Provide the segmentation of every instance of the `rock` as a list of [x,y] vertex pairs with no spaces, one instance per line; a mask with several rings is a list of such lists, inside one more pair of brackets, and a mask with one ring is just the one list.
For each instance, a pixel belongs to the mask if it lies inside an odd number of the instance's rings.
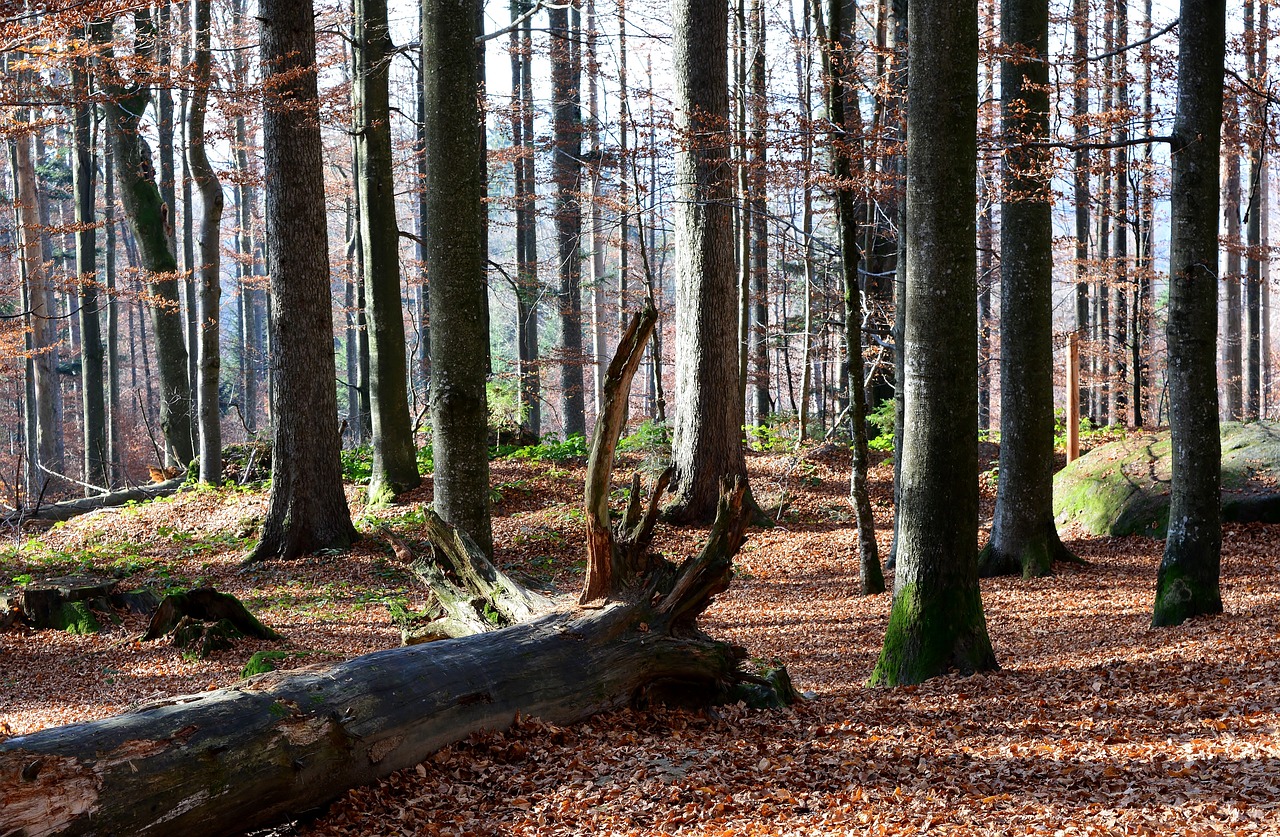
[[[1171,442],[1168,430],[1157,433],[1135,433],[1120,441],[1098,447],[1060,471],[1054,479],[1054,513],[1059,526],[1075,526],[1090,534],[1117,536],[1136,534],[1159,538],[1166,537],[1171,485]],[[1228,423],[1221,425],[1223,520],[1239,522],[1280,522],[1280,424],[1272,422]]]

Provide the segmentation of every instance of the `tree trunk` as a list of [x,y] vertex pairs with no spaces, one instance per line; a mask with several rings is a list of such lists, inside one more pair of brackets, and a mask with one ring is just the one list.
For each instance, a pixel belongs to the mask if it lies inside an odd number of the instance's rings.
[[1220,441],[1215,356],[1217,329],[1218,208],[1219,161],[1225,41],[1225,0],[1182,0],[1179,27],[1178,103],[1172,142],[1170,281],[1167,330],[1170,420],[1172,439],[1172,481],[1168,536],[1157,580],[1152,626],[1176,625],[1196,615],[1219,613],[1223,610],[1219,586],[1221,545],[1220,470]]
[[996,663],[986,628],[977,577],[978,468],[977,457],[975,216],[972,205],[976,186],[977,8],[939,0],[912,0],[910,7],[910,67],[907,154],[907,249],[912,255],[906,290],[908,311],[904,345],[910,346],[904,389],[901,504],[894,599],[882,652],[870,681],[890,685],[918,682],[954,669],[967,672],[995,669]]
[[[1073,172],[1074,180],[1075,244],[1075,330],[1080,340],[1087,340],[1090,334],[1089,273],[1090,185],[1090,167],[1089,150],[1085,146],[1088,137],[1089,87],[1088,43],[1089,39],[1089,0],[1073,0],[1072,16],[1073,40],[1074,138],[1078,146],[1074,156]],[[1093,383],[1082,368],[1078,396],[1082,414],[1088,414]],[[1085,356],[1082,352],[1082,367]]]
[[111,485],[118,484],[126,470],[121,439],[121,431],[124,421],[120,394],[119,304],[116,297],[117,226],[114,163],[114,155],[109,141],[104,143],[103,156],[105,252],[103,260],[104,282],[107,298],[106,347],[105,352],[107,385],[108,457]]
[[[115,58],[109,45],[101,54],[97,77],[102,87],[111,95],[106,106],[109,139],[113,146],[120,196],[136,243],[152,301],[151,307],[160,390],[160,421],[168,450],[184,468],[194,457],[190,384],[185,329],[178,292],[177,265],[171,234],[172,206],[161,198],[150,150],[139,128],[151,97],[145,87],[124,86],[114,66]],[[148,11],[135,14],[136,42],[134,58],[149,59],[154,26]],[[94,25],[94,40],[108,46],[112,39],[112,20]]]
[[515,154],[513,161],[515,193],[516,272],[518,387],[519,424],[535,440],[541,433],[538,302],[541,294],[538,278],[535,155],[532,127],[533,109],[531,71],[532,51],[531,18],[517,24],[519,17],[531,8],[524,0],[516,0],[511,9],[513,25],[510,42],[512,81],[511,127]]
[[[753,381],[755,423],[762,424],[772,411],[768,331],[769,326],[767,196],[768,173],[766,131],[768,119],[768,98],[766,88],[766,29],[764,21],[763,0],[752,0],[750,9],[751,57],[749,70],[750,144],[749,188],[751,235],[750,269],[752,309],[751,354],[754,370]],[[808,128],[802,124],[808,156],[812,157],[812,142]],[[800,437],[804,437],[805,428],[802,421],[799,429]],[[806,182],[806,190],[812,192]]]
[[985,577],[1017,573],[1029,578],[1051,574],[1053,561],[1069,557],[1058,536],[1052,511],[1054,434],[1053,391],[1052,253],[1051,163],[1048,152],[1033,145],[1049,136],[1048,0],[1004,0],[1001,9],[1001,43],[1005,56],[1001,72],[1003,131],[1001,231],[1000,478],[991,538],[979,559],[979,573]]
[[874,520],[867,483],[868,459],[862,332],[864,313],[858,279],[861,253],[858,246],[857,207],[854,177],[863,172],[864,151],[861,142],[862,122],[857,99],[855,68],[851,56],[856,54],[854,5],[852,0],[829,0],[829,30],[824,30],[819,3],[813,2],[813,16],[823,43],[824,73],[826,77],[831,169],[835,186],[835,204],[840,244],[845,319],[844,348],[852,448],[850,498],[854,509],[858,534],[861,589],[864,595],[885,592],[885,582],[879,559]]
[[311,0],[261,0],[258,13],[265,97],[263,117],[264,156],[267,173],[267,226],[271,249],[271,337],[277,369],[271,392],[274,431],[271,492],[262,534],[250,559],[291,558],[321,549],[347,547],[356,537],[343,491],[332,343],[333,331],[327,230],[315,60],[315,32]]
[[434,480],[434,507],[444,520],[465,531],[488,554],[492,554],[487,436],[488,304],[484,275],[483,193],[485,180],[479,148],[480,131],[464,129],[481,123],[477,97],[479,78],[475,47],[477,28],[474,0],[426,0],[422,6],[422,43],[427,119],[428,179],[428,219],[431,226],[428,253],[433,382],[431,394],[435,465]]
[[673,211],[677,253],[676,350],[676,411],[672,450],[674,501],[667,511],[675,521],[709,520],[715,512],[721,482],[746,479],[740,420],[742,414],[739,392],[725,383],[737,380],[738,338],[731,214],[733,190],[729,155],[727,68],[727,6],[714,0],[673,0],[673,67],[675,86],[675,178],[680,192]]
[[193,21],[194,85],[189,106],[187,162],[200,193],[202,208],[199,254],[200,264],[196,271],[199,275],[198,414],[200,453],[199,479],[204,483],[216,485],[222,480],[222,450],[219,397],[219,381],[221,365],[220,328],[221,223],[224,199],[221,185],[207,155],[204,130],[211,74],[211,15],[210,0],[195,0]]
[[[1129,206],[1128,184],[1129,170],[1128,148],[1122,145],[1116,148],[1113,172],[1113,256],[1112,288],[1113,298],[1111,307],[1114,371],[1111,387],[1111,414],[1115,423],[1124,428],[1128,423],[1128,313],[1129,259],[1128,244]],[[1115,130],[1116,143],[1129,142],[1128,52],[1123,51],[1114,58],[1115,110],[1126,117],[1118,121]],[[1116,0],[1115,23],[1117,48],[1128,44],[1128,0]]]
[[58,462],[56,438],[62,428],[58,426],[55,407],[55,390],[58,386],[56,360],[57,333],[52,291],[41,249],[41,230],[46,228],[39,220],[39,202],[31,134],[22,134],[13,140],[15,149],[13,175],[18,207],[18,217],[24,279],[26,319],[32,338],[30,345],[34,387],[30,389],[30,400],[34,407],[34,432],[36,458],[29,462],[29,491],[33,498],[44,493],[52,475],[62,473],[62,463]]
[[1242,244],[1240,231],[1241,187],[1239,101],[1233,96],[1223,119],[1223,140],[1226,168],[1224,208],[1226,261],[1223,288],[1225,300],[1225,326],[1223,338],[1222,374],[1225,397],[1225,416],[1228,421],[1239,421],[1243,416],[1243,358],[1242,353],[1241,262]]
[[87,102],[88,84],[88,62],[80,59],[72,70],[72,83],[77,102],[74,107],[73,133],[75,149],[75,164],[73,168],[73,186],[75,205],[75,252],[81,337],[82,420],[84,447],[84,482],[106,489],[110,484],[108,466],[110,453],[106,437],[106,407],[104,394],[103,353],[96,259],[95,168],[91,105]]
[[580,261],[581,209],[579,198],[581,176],[582,126],[579,92],[581,73],[578,42],[581,26],[570,26],[569,8],[548,9],[548,23],[551,39],[552,108],[554,156],[551,175],[556,188],[554,215],[557,237],[557,260],[560,285],[560,323],[562,336],[561,377],[561,410],[564,436],[585,434],[585,403],[581,313]]
[[607,359],[607,331],[605,305],[605,283],[606,279],[604,219],[601,204],[602,195],[601,184],[604,167],[600,136],[597,42],[598,38],[595,0],[587,0],[586,66],[588,83],[587,98],[591,166],[589,172],[588,194],[590,202],[591,248],[590,277],[592,308],[593,371],[594,401],[597,418],[600,414]]
[[389,92],[389,73],[393,49],[388,28],[386,0],[356,0],[354,98],[358,171],[361,179],[359,214],[363,252],[362,264],[366,294],[366,317],[370,359],[369,395],[372,421],[373,458],[368,497],[375,504],[420,484],[408,400],[408,374],[405,347],[404,313],[399,266],[399,230],[397,225],[393,176]]

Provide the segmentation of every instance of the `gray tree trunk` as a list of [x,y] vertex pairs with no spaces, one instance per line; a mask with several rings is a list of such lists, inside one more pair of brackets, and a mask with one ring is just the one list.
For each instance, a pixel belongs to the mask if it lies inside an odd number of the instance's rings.
[[740,425],[742,413],[740,389],[725,384],[738,380],[738,330],[731,214],[733,189],[728,122],[727,57],[728,20],[727,5],[716,0],[673,0],[673,70],[675,86],[675,178],[679,191],[673,213],[676,257],[676,403],[672,452],[674,499],[667,512],[674,520],[707,521],[715,514],[720,481],[747,480]]
[[[1112,303],[1111,307],[1114,366],[1113,382],[1111,388],[1111,414],[1116,424],[1125,427],[1129,419],[1128,354],[1128,290],[1130,279],[1128,236],[1129,220],[1129,160],[1127,147],[1121,145],[1115,151],[1113,182],[1113,242]],[[1115,58],[1115,108],[1117,113],[1129,113],[1128,69],[1128,51],[1122,51]],[[1115,23],[1117,48],[1128,44],[1128,0],[1116,0]],[[1116,143],[1127,143],[1129,139],[1128,118],[1118,121],[1115,130]]]
[[433,505],[443,519],[466,532],[487,553],[492,555],[487,438],[488,302],[485,280],[484,174],[479,131],[466,129],[480,124],[481,115],[477,98],[479,71],[475,46],[477,28],[475,0],[425,0],[422,5],[422,58],[425,77],[428,221],[431,226],[428,253],[433,382],[431,393],[435,467]]
[[1170,285],[1167,328],[1170,423],[1172,438],[1172,483],[1168,536],[1157,580],[1152,626],[1176,625],[1196,615],[1221,613],[1222,605],[1219,584],[1221,547],[1220,440],[1216,373],[1219,161],[1225,43],[1225,0],[1182,0],[1179,31],[1178,95],[1172,146]]
[[[1244,419],[1256,420],[1261,416],[1262,396],[1262,377],[1261,260],[1260,256],[1261,230],[1259,205],[1260,197],[1260,171],[1262,164],[1265,103],[1256,97],[1251,97],[1248,120],[1249,126],[1245,132],[1250,164],[1250,186],[1245,214],[1246,228],[1245,318],[1247,323],[1245,343]],[[1254,85],[1259,83],[1259,67],[1257,61],[1257,46],[1259,35],[1256,24],[1255,0],[1246,0],[1244,8],[1244,46],[1247,76]]]
[[263,126],[268,238],[271,242],[271,331],[276,369],[271,394],[274,433],[271,493],[261,536],[250,559],[291,558],[325,548],[343,548],[357,538],[343,491],[332,340],[333,325],[317,80],[313,7],[311,0],[260,0],[258,14],[264,88]]
[[556,188],[554,215],[557,237],[557,260],[560,285],[560,323],[562,336],[561,377],[561,411],[564,435],[585,434],[585,399],[581,312],[581,253],[582,213],[579,199],[581,175],[582,131],[580,96],[581,61],[578,43],[581,29],[569,21],[569,8],[550,8],[547,13],[551,39],[552,110],[554,155],[551,175]]
[[107,373],[108,459],[110,465],[112,485],[118,483],[126,472],[121,435],[124,418],[121,401],[119,321],[119,304],[116,298],[117,225],[114,162],[114,154],[109,141],[104,143],[103,156],[105,252],[103,260],[104,284],[107,295],[106,348],[105,353]]
[[79,314],[81,337],[82,420],[84,445],[84,482],[107,489],[111,483],[108,470],[109,450],[106,435],[106,407],[104,393],[103,352],[96,258],[95,169],[91,106],[88,101],[88,61],[78,61],[72,70],[72,84],[75,95],[73,127],[75,162],[73,169],[73,186],[75,206],[75,255],[78,278]]
[[[181,311],[177,280],[178,265],[172,244],[170,207],[163,200],[157,183],[150,149],[140,133],[141,121],[151,99],[147,88],[124,84],[117,71],[111,46],[113,24],[110,20],[94,25],[94,39],[103,46],[96,78],[110,97],[106,107],[109,139],[113,146],[120,195],[138,250],[152,302],[151,307],[160,392],[160,422],[167,449],[184,468],[194,457],[190,382],[184,320]],[[154,27],[149,11],[135,13],[135,59],[149,60]]]
[[894,598],[883,649],[870,681],[886,685],[918,682],[954,669],[967,672],[995,669],[996,662],[986,628],[977,576],[978,475],[977,452],[975,216],[972,205],[976,187],[977,7],[944,0],[912,0],[910,7],[910,71],[907,128],[907,250],[912,255],[905,296],[909,313],[905,333],[905,410],[902,416],[902,485]]
[[1223,128],[1223,150],[1226,162],[1225,191],[1223,213],[1225,224],[1226,248],[1225,274],[1222,278],[1226,322],[1223,337],[1222,371],[1225,399],[1225,416],[1228,421],[1239,421],[1243,416],[1243,376],[1241,282],[1242,277],[1240,221],[1241,197],[1241,181],[1239,121],[1239,101],[1233,96],[1224,113]]
[[[1089,71],[1088,54],[1089,32],[1089,0],[1073,0],[1072,14],[1073,34],[1074,137],[1077,144],[1073,162],[1075,233],[1075,329],[1080,340],[1088,340],[1090,333],[1089,269],[1090,189],[1090,154],[1086,145],[1090,129],[1088,124],[1089,100]],[[1081,416],[1088,414],[1093,383],[1082,367],[1078,392]],[[1081,367],[1088,366],[1083,352],[1081,358]]]
[[194,0],[193,30],[194,86],[189,103],[187,162],[200,194],[202,207],[198,269],[194,266],[199,288],[198,367],[197,382],[200,465],[199,480],[209,484],[219,484],[222,472],[222,449],[219,398],[221,360],[220,334],[221,224],[224,200],[222,187],[208,158],[204,129],[211,77],[211,0]]
[[[750,132],[749,145],[748,197],[750,202],[749,221],[751,225],[749,259],[744,255],[750,266],[751,325],[750,338],[750,354],[754,370],[752,380],[755,422],[762,425],[772,411],[768,333],[769,325],[767,191],[767,150],[766,131],[769,113],[766,85],[766,29],[764,18],[763,0],[751,0],[750,17],[751,41],[749,73]],[[806,429],[803,420],[799,427],[800,438],[804,437]],[[812,140],[806,142],[810,161],[812,154]]]
[[388,28],[386,0],[356,0],[354,95],[358,175],[361,179],[359,213],[366,298],[366,316],[369,351],[369,401],[372,415],[373,460],[368,495],[372,503],[382,502],[420,484],[408,400],[408,379],[402,294],[399,265],[399,230],[396,218],[395,185],[393,180],[389,91],[389,74],[393,48]]
[[1052,250],[1051,161],[1047,150],[1033,146],[1049,136],[1048,0],[1004,0],[1001,9],[1001,46],[1005,55],[1001,70],[1003,131],[1001,231],[1000,478],[991,539],[979,559],[979,573],[984,576],[1016,574],[1031,578],[1051,574],[1053,561],[1068,557],[1057,533],[1052,510],[1054,433],[1053,392]]

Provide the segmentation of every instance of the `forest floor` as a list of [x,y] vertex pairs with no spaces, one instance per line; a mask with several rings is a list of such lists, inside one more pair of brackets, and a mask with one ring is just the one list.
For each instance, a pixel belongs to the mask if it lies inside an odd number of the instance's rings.
[[[754,493],[779,519],[773,529],[753,529],[737,563],[736,580],[701,621],[708,633],[746,646],[755,657],[782,659],[808,699],[787,710],[619,710],[565,729],[523,718],[508,732],[477,735],[375,785],[354,790],[318,817],[271,833],[304,835],[863,834],[1280,834],[1280,527],[1255,524],[1226,527],[1222,571],[1226,615],[1157,631],[1149,628],[1152,592],[1162,544],[1147,538],[1066,538],[1088,566],[1066,566],[1052,579],[983,581],[983,601],[1001,671],[888,690],[864,686],[879,651],[891,598],[859,596],[854,532],[846,496],[848,457],[827,449],[804,458],[757,454],[749,460]],[[239,570],[266,503],[262,491],[191,491],[164,501],[86,516],[46,531],[21,533],[0,551],[0,580],[92,570],[122,575],[123,587],[212,585],[236,595],[286,639],[283,645],[251,641],[202,660],[160,641],[141,643],[137,618],[88,637],[49,631],[0,633],[0,736],[105,716],[158,697],[231,685],[253,651],[282,647],[297,654],[289,665],[331,661],[399,644],[389,604],[422,609],[425,593],[375,533],[347,552]],[[575,594],[584,566],[580,516],[583,463],[506,460],[494,462],[496,561],[529,581]],[[354,485],[349,492],[362,533],[382,522],[413,544],[429,485],[377,514],[362,511]],[[891,468],[882,463],[871,473],[880,549],[887,551],[891,534]],[[660,526],[655,547],[674,559],[691,553],[704,531]],[[989,523],[994,486],[984,477],[984,516]],[[619,464],[617,485],[637,459]]]

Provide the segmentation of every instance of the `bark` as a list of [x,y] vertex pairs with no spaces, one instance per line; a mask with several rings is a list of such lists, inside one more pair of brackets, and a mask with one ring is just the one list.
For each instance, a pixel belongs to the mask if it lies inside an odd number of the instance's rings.
[[1239,101],[1232,97],[1230,108],[1224,115],[1223,140],[1226,162],[1225,195],[1223,213],[1225,222],[1226,252],[1225,274],[1223,281],[1226,320],[1223,341],[1222,371],[1225,397],[1225,415],[1228,421],[1239,421],[1243,415],[1243,379],[1241,285],[1241,238],[1240,234],[1241,174],[1239,146]]
[[[1154,182],[1154,143],[1147,143],[1145,152],[1139,199],[1139,216],[1141,232],[1139,236],[1140,255],[1133,308],[1134,316],[1132,377],[1134,390],[1132,403],[1134,426],[1144,427],[1147,405],[1146,387],[1147,367],[1146,353],[1149,347],[1151,314],[1150,310],[1153,232],[1155,195]],[[1152,0],[1144,0],[1144,38],[1149,41],[1142,46],[1144,134],[1153,137],[1154,108],[1153,103],[1153,52],[1150,40],[1152,32]]]
[[122,455],[121,430],[124,420],[121,404],[120,389],[119,304],[116,298],[116,270],[117,248],[115,194],[114,156],[109,142],[104,143],[103,158],[105,251],[104,258],[104,285],[107,296],[106,347],[105,355],[107,384],[108,458],[111,472],[111,485],[117,484],[126,468]]
[[1051,161],[1047,150],[1035,145],[1046,141],[1049,131],[1048,0],[1004,0],[1001,9],[1001,39],[1004,56],[1001,71],[1003,131],[1000,325],[1001,336],[1000,479],[991,537],[978,562],[980,574],[985,577],[1018,573],[1028,578],[1049,575],[1054,561],[1070,557],[1058,536],[1053,516],[1053,346]]
[[969,673],[997,668],[979,594],[976,557],[978,515],[976,381],[977,353],[975,227],[977,72],[977,8],[939,0],[911,0],[909,108],[907,123],[907,250],[912,254],[907,286],[905,408],[900,452],[902,479],[895,592],[883,649],[870,682],[891,685],[918,682],[954,669]]
[[[1262,398],[1261,312],[1261,261],[1260,257],[1261,231],[1259,204],[1260,170],[1262,163],[1265,125],[1262,99],[1252,96],[1249,109],[1249,126],[1245,133],[1249,152],[1250,170],[1250,186],[1245,214],[1246,228],[1245,315],[1247,326],[1245,341],[1244,419],[1256,420],[1261,416]],[[1252,83],[1258,84],[1257,43],[1259,34],[1255,22],[1255,0],[1246,0],[1244,11],[1244,27],[1246,74]]]
[[1219,160],[1225,42],[1225,0],[1182,0],[1179,31],[1178,102],[1172,142],[1170,281],[1167,328],[1170,422],[1172,441],[1172,481],[1168,536],[1157,579],[1152,626],[1176,625],[1196,615],[1222,612],[1219,584],[1221,551],[1220,444],[1215,356],[1217,329],[1218,206]]
[[224,199],[221,185],[207,155],[204,131],[212,63],[210,48],[211,11],[210,0],[195,0],[193,25],[194,87],[189,107],[187,162],[200,194],[202,207],[198,268],[199,286],[198,372],[197,377],[200,460],[199,477],[202,482],[215,485],[220,482],[222,470],[222,446],[220,420],[219,383],[221,366],[220,325],[221,225]]
[[[239,329],[239,359],[238,378],[240,401],[245,425],[251,432],[258,429],[258,390],[261,367],[255,323],[258,307],[256,300],[258,296],[252,281],[257,273],[255,252],[254,215],[255,192],[252,184],[256,173],[251,165],[250,144],[247,122],[243,113],[237,113],[234,123],[234,147],[237,175],[235,187],[237,218],[236,242],[238,258],[237,273],[239,290],[236,321]],[[244,49],[234,51],[232,58],[232,69],[237,84],[243,88],[249,85],[248,57]],[[242,31],[245,0],[231,0],[232,28],[237,38],[247,37]]]
[[861,256],[858,244],[856,188],[853,178],[861,172],[864,156],[862,143],[844,138],[861,136],[862,126],[854,81],[856,45],[854,36],[855,8],[851,0],[830,0],[828,30],[824,31],[819,5],[815,0],[813,16],[823,43],[824,73],[827,79],[827,100],[831,169],[836,190],[835,199],[842,266],[845,326],[844,346],[852,453],[850,499],[854,509],[858,534],[859,562],[862,594],[867,595],[885,592],[885,579],[880,565],[867,479],[869,465],[862,337],[863,308],[858,279]]
[[[121,200],[138,248],[150,298],[160,393],[160,422],[168,451],[185,467],[194,457],[190,382],[185,330],[178,291],[177,264],[170,231],[172,206],[161,197],[150,149],[140,133],[141,121],[151,99],[147,88],[124,84],[117,73],[112,47],[112,20],[94,25],[94,39],[103,46],[96,78],[110,97],[105,106],[109,140],[112,144]],[[134,58],[149,59],[154,28],[149,12],[138,12],[135,17],[136,39]]]
[[725,383],[737,380],[738,341],[731,213],[733,191],[729,152],[727,70],[727,7],[713,0],[673,0],[676,153],[675,178],[680,187],[674,213],[677,286],[676,315],[676,408],[672,452],[674,500],[666,512],[677,521],[709,520],[715,512],[721,482],[747,480],[740,425],[742,412],[739,391]]
[[29,347],[32,362],[27,371],[34,386],[28,388],[28,401],[32,405],[34,421],[27,434],[34,442],[35,459],[28,461],[28,489],[31,500],[44,494],[52,473],[60,473],[62,468],[57,455],[57,437],[60,431],[55,410],[55,391],[58,386],[56,362],[57,332],[52,290],[41,249],[41,230],[47,228],[39,220],[39,204],[31,134],[24,134],[14,138],[13,173],[22,256],[25,319],[31,336]]
[[422,4],[422,45],[427,119],[429,248],[427,269],[430,277],[430,317],[434,333],[431,348],[433,383],[431,394],[435,465],[434,480],[434,507],[444,520],[466,532],[488,554],[492,553],[487,436],[488,311],[484,269],[486,255],[483,223],[485,179],[479,145],[480,131],[459,129],[480,124],[477,91],[479,80],[475,48],[477,26],[474,0],[428,0]]
[[590,278],[592,309],[593,369],[594,403],[597,417],[600,413],[607,356],[607,333],[605,306],[605,246],[604,220],[601,204],[601,182],[603,167],[603,154],[600,142],[600,124],[598,111],[599,95],[598,83],[599,65],[596,52],[598,39],[595,0],[587,0],[586,66],[588,83],[587,100],[591,167],[589,171],[588,194],[590,206],[591,245]]
[[[1080,340],[1088,339],[1090,331],[1088,274],[1090,214],[1090,152],[1084,145],[1088,138],[1089,84],[1088,41],[1089,37],[1089,0],[1074,0],[1072,11],[1073,34],[1074,138],[1079,145],[1074,156],[1075,270],[1075,329]],[[1082,413],[1088,412],[1092,385],[1088,375],[1080,374],[1079,401]]]
[[388,28],[386,0],[356,0],[354,98],[358,168],[361,181],[359,209],[366,303],[366,316],[370,361],[369,394],[372,424],[373,455],[368,497],[378,503],[420,484],[408,400],[408,372],[399,261],[399,230],[397,226],[393,175],[389,93],[389,73],[393,48]]
[[[517,153],[514,158],[517,278],[516,288],[517,308],[518,403],[520,425],[532,439],[537,439],[541,433],[538,302],[541,295],[538,278],[536,203],[536,185],[532,128],[533,111],[531,70],[532,52],[531,19],[527,19],[511,31],[512,110],[511,119],[513,146]],[[513,24],[530,6],[523,0],[516,0],[511,9]]]
[[[750,265],[752,312],[751,344],[750,353],[754,367],[753,384],[754,414],[756,423],[763,424],[772,411],[768,335],[769,326],[767,196],[767,153],[766,130],[768,118],[768,99],[766,89],[766,28],[764,22],[763,0],[752,0],[750,11],[751,44],[749,74],[750,127],[748,185],[750,205],[751,240]],[[807,128],[805,132],[807,155],[812,156],[812,142]],[[800,437],[804,439],[805,425],[801,420],[799,429]]]
[[271,492],[261,537],[250,559],[291,558],[325,548],[345,548],[356,536],[343,491],[332,341],[333,330],[327,233],[315,58],[315,32],[311,1],[263,0],[259,5],[259,29],[265,97],[263,123],[268,238],[271,242],[271,329],[276,369],[271,394],[274,431]]
[[109,451],[106,436],[106,406],[104,393],[103,352],[96,258],[95,199],[95,166],[91,107],[87,100],[88,86],[88,62],[80,59],[72,70],[72,83],[77,102],[74,107],[73,130],[75,161],[73,169],[73,187],[75,206],[75,253],[81,338],[82,423],[84,446],[84,482],[106,488],[111,480],[108,473]]
[[[1129,164],[1127,147],[1121,146],[1115,150],[1113,174],[1113,240],[1112,255],[1114,262],[1112,285],[1113,299],[1111,307],[1114,354],[1114,371],[1110,394],[1112,419],[1123,428],[1128,422],[1128,304],[1129,268],[1128,238],[1129,198],[1128,192]],[[1120,143],[1129,142],[1128,52],[1124,51],[1115,57],[1115,107],[1117,114],[1123,115],[1116,125],[1115,140]],[[1115,22],[1117,47],[1128,44],[1128,0],[1116,0]]]
[[561,411],[564,435],[585,434],[585,402],[581,312],[580,262],[581,208],[578,197],[581,177],[582,125],[579,95],[580,63],[578,41],[580,27],[570,25],[569,8],[550,8],[547,13],[551,39],[552,112],[554,157],[552,167],[552,178],[556,188],[554,215],[557,239],[557,259],[560,287],[560,322],[562,337],[561,376]]

